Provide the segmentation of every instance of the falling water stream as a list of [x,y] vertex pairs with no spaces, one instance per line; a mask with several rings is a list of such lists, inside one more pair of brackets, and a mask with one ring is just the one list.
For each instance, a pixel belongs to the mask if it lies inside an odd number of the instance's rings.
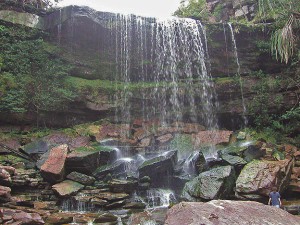
[[240,66],[238,54],[236,42],[232,25],[231,23],[228,23],[228,26],[230,30],[231,34],[232,43],[234,50],[235,57],[237,66],[237,76],[239,80],[241,96],[242,100],[243,114],[244,125],[247,126],[248,120],[247,122],[246,111],[247,111],[244,98],[243,89],[243,83],[240,72]]
[[[134,111],[133,98],[142,101],[140,109],[140,115],[144,121],[154,118],[159,118],[161,124],[166,126],[172,122],[182,121],[183,119],[194,122],[199,122],[199,117],[208,129],[214,129],[218,126],[215,113],[216,99],[213,86],[209,72],[208,54],[206,34],[203,25],[198,21],[190,19],[185,19],[171,18],[163,21],[151,18],[138,17],[131,15],[126,16],[117,14],[115,20],[117,29],[116,34],[116,68],[118,76],[116,81],[120,81],[124,83],[124,87],[120,92],[118,102],[121,103],[115,114],[116,120],[125,123],[130,123]],[[129,86],[134,83],[139,84],[143,90],[140,96],[134,96]],[[145,86],[153,84],[151,94],[147,93]],[[196,100],[196,96],[201,98]]]

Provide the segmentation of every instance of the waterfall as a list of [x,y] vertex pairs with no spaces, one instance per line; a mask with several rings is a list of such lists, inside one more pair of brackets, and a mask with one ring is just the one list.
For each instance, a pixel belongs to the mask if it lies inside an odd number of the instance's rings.
[[[209,71],[209,58],[206,34],[204,27],[198,20],[171,18],[163,21],[151,18],[138,17],[133,15],[126,16],[118,14],[115,18],[116,28],[116,70],[117,76],[116,81],[123,82],[123,89],[119,91],[118,97],[117,97],[119,105],[115,115],[118,122],[129,123],[132,118],[132,114],[140,111],[139,116],[145,121],[156,118],[159,118],[161,125],[166,126],[174,122],[178,122],[184,120],[194,122],[201,122],[209,129],[217,129],[217,121],[215,113],[216,103],[215,101],[216,97]],[[140,96],[133,96],[131,86],[135,84],[140,86],[142,89]],[[142,101],[138,110],[135,104],[138,101]],[[150,92],[146,87],[146,84],[152,88]]]
[[57,36],[58,44],[60,47],[61,41],[61,35],[62,21],[62,12],[60,8],[59,11],[59,22],[57,26]]
[[243,83],[240,72],[240,66],[238,54],[236,42],[233,29],[231,23],[228,23],[229,30],[230,28],[232,42],[234,53],[237,66],[237,74],[236,74],[239,80],[241,96],[242,100],[243,114],[244,125],[247,126],[248,120],[247,122],[246,111],[247,111],[244,99],[243,90]]
[[147,192],[146,200],[148,208],[164,207],[168,207],[172,202],[176,202],[176,198],[174,193],[170,190],[162,189],[148,189]]

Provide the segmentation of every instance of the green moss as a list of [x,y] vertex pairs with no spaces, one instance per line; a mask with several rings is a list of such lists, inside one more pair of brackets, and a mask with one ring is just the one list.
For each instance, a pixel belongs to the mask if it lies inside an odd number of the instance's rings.
[[172,141],[171,141],[170,145],[171,149],[176,150],[174,149],[178,150],[179,156],[187,157],[189,153],[193,152],[194,150],[194,146],[193,144],[191,135],[185,134],[176,134]]
[[213,14],[213,16],[217,19],[215,20],[220,21],[222,18],[222,11],[224,8],[223,4],[220,4],[219,2],[215,8],[212,14]]
[[163,156],[158,156],[160,157],[156,157],[152,159],[146,161],[138,168],[143,168],[149,165],[151,165],[161,161],[165,159],[165,157]]
[[213,78],[213,81],[217,84],[226,84],[235,83],[237,82],[235,78],[236,77],[220,77],[218,78]]
[[75,149],[76,152],[98,152],[103,151],[108,152],[113,150],[112,148],[105,146],[100,146],[99,143],[94,143],[90,146],[80,147]]

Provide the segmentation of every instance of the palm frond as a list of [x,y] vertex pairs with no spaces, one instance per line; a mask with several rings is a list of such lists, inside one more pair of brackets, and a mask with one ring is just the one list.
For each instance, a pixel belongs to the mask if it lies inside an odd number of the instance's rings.
[[273,34],[271,38],[271,50],[274,55],[275,55],[276,59],[281,61],[282,62],[288,63],[289,59],[293,56],[294,51],[296,42],[296,38],[293,31],[293,25],[295,21],[293,14],[289,16],[289,18],[286,24],[285,24],[283,28],[276,30]]

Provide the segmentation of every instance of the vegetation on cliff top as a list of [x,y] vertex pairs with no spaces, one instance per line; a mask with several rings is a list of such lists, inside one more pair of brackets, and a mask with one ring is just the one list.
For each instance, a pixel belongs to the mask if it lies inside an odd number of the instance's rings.
[[[271,38],[271,51],[275,58],[280,61],[286,63],[290,62],[295,55],[296,60],[299,61],[299,47],[296,45],[299,41],[300,17],[300,0],[256,0],[253,5],[259,10],[255,13],[255,17],[250,19],[244,16],[236,18],[232,14],[230,19],[240,22],[242,22],[246,19],[248,24],[271,22],[273,27],[273,32]],[[203,21],[212,21],[216,19],[221,20],[220,14],[229,4],[222,6],[222,0],[213,4],[208,4],[206,0],[189,0],[184,2],[183,0],[178,10],[173,14],[180,17],[188,17],[202,20]],[[242,4],[246,4],[245,1],[241,1],[240,6],[242,9]],[[211,6],[215,4],[217,6]]]
[[13,26],[5,24],[0,24],[0,83],[0,111],[15,113],[19,113],[34,112],[38,115],[41,111],[46,110],[50,111],[59,110],[67,105],[67,103],[73,100],[75,95],[71,88],[65,81],[70,67],[53,55],[49,54],[45,49],[47,45],[44,40],[45,34],[38,30],[17,26]]

